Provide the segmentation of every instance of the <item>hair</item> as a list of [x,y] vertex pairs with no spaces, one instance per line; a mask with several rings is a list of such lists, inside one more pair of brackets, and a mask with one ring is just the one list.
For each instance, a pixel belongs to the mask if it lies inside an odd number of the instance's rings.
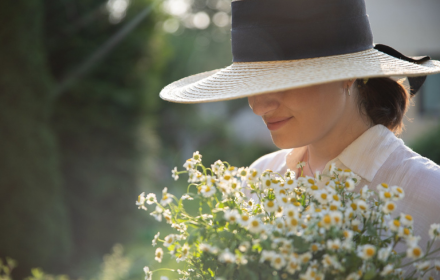
[[383,78],[356,79],[355,83],[358,91],[358,106],[360,113],[368,116],[370,120],[374,125],[381,124],[388,128],[396,135],[400,135],[403,129],[404,129],[403,118],[408,108],[411,97],[408,90],[404,85],[402,80],[397,82],[389,78]]

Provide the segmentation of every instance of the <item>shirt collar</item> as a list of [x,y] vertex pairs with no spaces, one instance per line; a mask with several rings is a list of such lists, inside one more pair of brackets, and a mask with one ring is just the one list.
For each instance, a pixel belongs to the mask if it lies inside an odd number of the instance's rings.
[[360,176],[371,182],[378,171],[394,150],[399,146],[404,144],[402,140],[398,138],[385,126],[378,124],[368,129],[348,146],[347,146],[337,158],[348,168]]

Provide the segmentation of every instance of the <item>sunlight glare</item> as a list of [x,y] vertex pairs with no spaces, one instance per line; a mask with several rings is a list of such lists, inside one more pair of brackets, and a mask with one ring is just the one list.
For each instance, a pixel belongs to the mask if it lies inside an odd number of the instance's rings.
[[107,10],[109,13],[109,21],[114,24],[116,24],[122,21],[122,19],[126,16],[126,12],[130,2],[129,0],[108,0],[106,6]]

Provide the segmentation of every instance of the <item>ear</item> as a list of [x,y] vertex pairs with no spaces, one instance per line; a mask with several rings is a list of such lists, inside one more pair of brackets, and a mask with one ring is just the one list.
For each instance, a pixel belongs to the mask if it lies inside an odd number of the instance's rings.
[[348,80],[344,83],[345,87],[343,88],[351,88],[356,80],[357,79],[352,79]]

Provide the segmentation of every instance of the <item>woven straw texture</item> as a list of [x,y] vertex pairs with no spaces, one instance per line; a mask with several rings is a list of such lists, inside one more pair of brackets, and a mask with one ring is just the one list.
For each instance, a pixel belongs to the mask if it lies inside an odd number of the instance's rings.
[[398,59],[374,49],[365,51],[335,56],[285,61],[251,62],[234,63],[226,68],[210,71],[187,77],[172,83],[164,88],[160,93],[161,98],[168,101],[180,103],[200,103],[235,99],[254,95],[279,91],[336,81],[358,78],[398,76],[419,76],[440,73],[440,61],[432,60],[419,64],[408,62]]

